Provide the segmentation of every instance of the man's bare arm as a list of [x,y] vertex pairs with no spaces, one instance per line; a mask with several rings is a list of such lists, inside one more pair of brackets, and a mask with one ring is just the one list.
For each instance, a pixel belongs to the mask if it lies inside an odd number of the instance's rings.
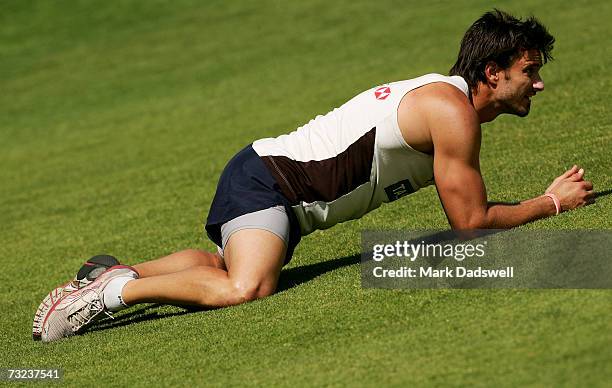
[[[556,208],[552,199],[544,196],[534,198],[515,205],[491,204],[487,201],[486,189],[480,172],[479,157],[481,135],[478,117],[465,98],[450,92],[430,101],[424,106],[434,145],[434,175],[439,196],[451,227],[458,229],[497,228],[511,228],[541,218],[556,214]],[[561,203],[561,210],[569,210],[592,202],[593,198],[592,183],[583,180],[583,171],[575,166],[553,182],[547,191],[557,196]]]

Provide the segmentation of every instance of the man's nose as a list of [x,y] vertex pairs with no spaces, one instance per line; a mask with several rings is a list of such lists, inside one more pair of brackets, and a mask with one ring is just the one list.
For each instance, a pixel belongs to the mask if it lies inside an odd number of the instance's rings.
[[544,82],[541,77],[538,77],[538,78],[534,80],[533,86],[534,90],[538,91],[539,92],[544,90]]

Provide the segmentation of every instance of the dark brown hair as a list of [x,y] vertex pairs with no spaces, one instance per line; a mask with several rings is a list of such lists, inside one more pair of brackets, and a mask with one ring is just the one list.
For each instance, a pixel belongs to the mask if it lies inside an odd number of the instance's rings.
[[493,61],[503,69],[507,69],[524,50],[537,49],[541,52],[545,63],[553,58],[551,53],[555,39],[535,17],[529,17],[524,21],[502,11],[495,9],[486,13],[473,23],[466,32],[462,40],[457,60],[455,64],[450,70],[449,74],[462,76],[471,88],[475,88],[479,82],[485,82],[485,66],[489,61]]

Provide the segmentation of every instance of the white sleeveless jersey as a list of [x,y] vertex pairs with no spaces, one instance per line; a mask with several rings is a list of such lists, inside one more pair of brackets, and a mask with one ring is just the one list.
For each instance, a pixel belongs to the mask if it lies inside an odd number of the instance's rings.
[[303,235],[318,229],[328,228],[338,223],[358,218],[386,202],[390,202],[434,183],[433,174],[433,157],[415,150],[409,146],[403,138],[398,123],[397,114],[400,101],[409,91],[430,83],[441,82],[452,84],[468,96],[468,86],[462,77],[429,74],[414,79],[395,82],[367,90],[325,115],[317,117],[295,131],[278,137],[258,140],[253,143],[253,148],[262,159],[278,183],[282,192],[290,201]]

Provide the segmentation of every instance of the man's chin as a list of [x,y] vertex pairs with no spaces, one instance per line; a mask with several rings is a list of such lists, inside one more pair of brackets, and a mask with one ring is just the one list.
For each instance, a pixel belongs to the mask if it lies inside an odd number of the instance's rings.
[[516,113],[517,116],[522,117],[526,117],[529,113],[529,108],[522,110]]
[[530,101],[526,106],[522,106],[515,109],[513,109],[512,114],[517,116],[520,117],[525,117],[529,114],[530,110]]

